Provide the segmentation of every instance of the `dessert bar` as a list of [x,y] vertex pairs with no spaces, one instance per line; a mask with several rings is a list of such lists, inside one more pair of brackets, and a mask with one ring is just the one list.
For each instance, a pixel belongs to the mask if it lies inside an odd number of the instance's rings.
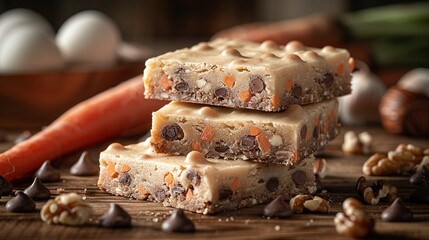
[[100,189],[112,194],[125,197],[158,202],[164,205],[204,214],[208,214],[221,211],[232,210],[268,202],[280,195],[287,199],[299,194],[313,193],[316,189],[313,171],[313,157],[305,159],[298,166],[272,165],[242,161],[228,161],[217,159],[207,159],[199,151],[193,151],[185,156],[174,156],[156,153],[151,149],[149,140],[137,144],[126,146],[114,142],[104,151],[100,155],[100,173],[98,183]]
[[328,46],[320,49],[307,47],[297,41],[293,41],[284,46],[269,41],[258,43],[239,40],[216,39],[210,42],[203,42],[190,48],[186,48],[158,56],[147,60],[143,78],[145,86],[145,94],[146,98],[164,99],[237,108],[245,108],[266,111],[281,111],[293,104],[304,105],[338,97],[350,93],[351,71],[354,67],[354,62],[347,50]]
[[338,104],[336,99],[302,106],[292,104],[287,110],[280,112],[266,112],[244,109],[237,109],[211,106],[188,103],[172,102],[153,113],[151,135],[151,143],[156,152],[177,155],[185,155],[193,150],[199,151],[208,157],[245,160],[268,163],[296,165],[303,159],[319,149],[326,144],[338,134]]

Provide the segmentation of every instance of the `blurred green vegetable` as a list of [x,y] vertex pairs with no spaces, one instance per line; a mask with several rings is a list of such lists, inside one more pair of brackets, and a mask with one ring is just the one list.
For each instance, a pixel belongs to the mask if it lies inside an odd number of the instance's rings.
[[353,39],[370,41],[374,59],[380,67],[392,66],[423,67],[429,67],[429,57],[427,56],[429,52],[429,2],[398,4],[368,9],[350,13],[342,17],[341,20],[348,30]]

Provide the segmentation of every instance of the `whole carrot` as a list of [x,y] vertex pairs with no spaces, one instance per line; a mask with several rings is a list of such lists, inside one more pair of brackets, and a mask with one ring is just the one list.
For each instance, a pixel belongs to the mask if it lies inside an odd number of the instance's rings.
[[47,127],[29,139],[0,154],[0,175],[11,181],[26,174],[30,173],[38,169],[42,165],[45,160],[53,160],[59,157],[85,147],[119,135],[131,129],[138,127],[142,130],[149,130],[151,123],[151,113],[167,103],[164,101],[145,99],[143,94],[144,88],[141,76],[137,76],[115,87],[78,104],[66,112]]

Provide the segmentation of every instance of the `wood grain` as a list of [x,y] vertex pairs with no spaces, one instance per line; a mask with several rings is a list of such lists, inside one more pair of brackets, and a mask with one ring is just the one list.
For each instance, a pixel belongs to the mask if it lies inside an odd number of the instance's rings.
[[[62,181],[58,183],[52,183],[46,184],[55,197],[58,193],[56,189],[62,188],[67,192],[76,192],[85,196],[87,201],[95,210],[90,224],[80,227],[73,227],[57,225],[47,225],[40,220],[39,212],[24,214],[10,213],[5,210],[5,204],[11,197],[3,196],[0,200],[0,239],[157,239],[203,239],[207,238],[222,239],[228,238],[233,239],[341,239],[345,237],[336,234],[333,219],[336,213],[341,210],[341,202],[349,197],[358,197],[354,189],[357,178],[362,175],[361,166],[368,156],[351,156],[345,155],[340,151],[343,138],[342,134],[329,144],[324,152],[329,168],[328,176],[322,181],[329,193],[325,195],[331,202],[331,211],[326,214],[295,214],[291,219],[268,219],[261,216],[263,205],[209,216],[187,212],[187,214],[195,223],[197,232],[192,234],[171,234],[163,233],[160,229],[161,223],[171,214],[171,208],[163,207],[159,204],[126,199],[109,195],[99,190],[96,185],[97,177],[75,177],[68,174],[68,169],[78,158],[79,152],[70,155],[56,162],[55,166],[62,170]],[[408,200],[409,194],[416,188],[408,183],[408,175],[399,177],[382,177],[398,187],[399,195],[414,213],[415,218],[414,222],[396,223],[388,223],[380,220],[380,213],[389,205],[385,202],[375,206],[365,205],[366,210],[376,221],[376,234],[370,237],[376,239],[429,239],[429,204],[413,204]],[[369,128],[352,128],[357,132],[367,131],[373,136],[375,144],[375,151],[386,151],[394,149],[399,143],[411,143],[424,147],[429,147],[429,139],[410,138],[398,135],[391,135],[376,127]],[[132,215],[133,222],[133,229],[105,229],[98,226],[98,218],[105,213],[112,202],[119,204]],[[100,151],[104,149],[108,143],[104,143],[89,149],[93,161],[97,161],[97,157]],[[16,190],[24,189],[30,182],[25,181],[14,184]],[[116,140],[124,144],[135,142],[138,138],[130,138]],[[0,152],[11,146],[10,142],[0,143]],[[19,132],[8,132],[8,139],[13,139]],[[37,208],[39,211],[45,202],[37,202]],[[370,181],[380,179],[376,177],[368,177]],[[351,129],[343,128],[341,134]]]

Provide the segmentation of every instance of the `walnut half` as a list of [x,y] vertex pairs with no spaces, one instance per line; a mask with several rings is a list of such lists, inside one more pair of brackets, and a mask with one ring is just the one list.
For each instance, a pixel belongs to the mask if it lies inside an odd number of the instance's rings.
[[373,219],[369,218],[365,212],[361,203],[357,199],[349,198],[344,201],[342,206],[344,212],[338,212],[335,217],[334,220],[336,230],[339,234],[351,237],[364,237],[373,232],[374,228],[374,223]]
[[50,224],[76,225],[82,225],[88,222],[89,218],[92,213],[92,208],[84,202],[78,194],[74,193],[68,193],[59,195],[54,199],[49,201],[42,207],[41,214],[41,220]]

